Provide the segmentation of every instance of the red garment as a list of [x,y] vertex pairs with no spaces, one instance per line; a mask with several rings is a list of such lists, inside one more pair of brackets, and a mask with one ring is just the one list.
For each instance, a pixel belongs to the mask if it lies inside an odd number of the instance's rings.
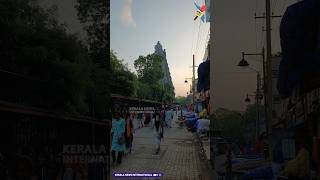
[[263,141],[259,141],[255,144],[254,148],[253,152],[254,150],[254,153],[262,153],[263,151]]
[[126,126],[127,132],[126,130],[127,134],[127,137],[131,137],[132,133],[132,123],[130,118],[127,118],[126,122]]

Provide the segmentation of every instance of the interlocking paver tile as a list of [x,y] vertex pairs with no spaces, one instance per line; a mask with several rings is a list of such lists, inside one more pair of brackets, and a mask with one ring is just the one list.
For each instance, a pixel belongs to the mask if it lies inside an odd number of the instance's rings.
[[[174,126],[171,128],[165,128],[164,134],[164,138],[161,143],[161,149],[160,156],[158,157],[152,155],[155,147],[153,143],[153,131],[151,127],[146,127],[135,130],[133,148],[132,153],[123,158],[122,164],[111,169],[111,173],[116,172],[138,173],[145,172],[145,173],[160,172],[165,175],[159,179],[178,180],[199,179],[199,175],[204,179],[208,177],[199,158],[193,134],[189,132],[184,128]],[[117,178],[111,177],[111,179],[126,179],[124,178]],[[147,178],[135,178],[138,179],[149,179]],[[154,178],[149,178],[154,180]]]

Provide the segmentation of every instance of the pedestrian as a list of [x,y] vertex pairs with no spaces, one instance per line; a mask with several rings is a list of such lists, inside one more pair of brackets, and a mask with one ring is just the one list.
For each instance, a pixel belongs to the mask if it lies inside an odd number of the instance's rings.
[[132,116],[129,115],[131,114],[127,114],[125,119],[126,121],[125,135],[126,143],[126,147],[127,153],[131,153],[132,147],[133,138],[133,134],[134,128],[133,130]]
[[165,124],[165,127],[168,127],[169,122],[171,118],[171,113],[169,109],[166,109],[165,114],[165,122],[164,120]]
[[143,126],[143,122],[144,114],[143,113],[139,113],[138,116],[137,121],[138,119],[138,128],[142,128]]
[[155,155],[158,155],[160,152],[160,144],[161,140],[163,137],[163,122],[161,118],[160,112],[158,111],[157,111],[154,116],[155,118],[155,122],[154,127],[156,127],[152,129],[154,129],[154,141],[156,146]]
[[142,120],[140,121],[141,127],[144,127],[144,123],[146,119],[146,113],[142,113]]
[[[125,131],[125,120],[120,117],[120,113],[118,112],[116,112],[113,120],[112,121],[112,127],[111,131],[112,141],[112,145],[111,149],[112,151],[112,155],[113,163],[115,163],[117,161],[118,164],[121,164],[122,158],[125,148],[125,139],[124,135]],[[116,159],[116,151],[118,155]]]
[[227,155],[226,153],[227,157],[226,170],[226,176],[225,178],[226,180],[230,180],[234,179],[232,177],[232,153],[231,144],[227,144],[226,148],[227,152],[226,150]]
[[171,117],[168,124],[169,128],[173,127],[172,126],[172,121],[174,121],[176,117],[176,113],[174,112],[177,112],[173,109],[171,109]]
[[156,112],[154,112],[152,113],[151,124],[151,129],[154,127],[155,123],[155,116]]

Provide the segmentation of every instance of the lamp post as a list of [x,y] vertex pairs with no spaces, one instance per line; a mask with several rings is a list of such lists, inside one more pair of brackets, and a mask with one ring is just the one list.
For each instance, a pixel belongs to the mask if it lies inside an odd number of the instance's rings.
[[245,100],[246,103],[250,103],[251,100],[250,100],[249,96],[255,97],[255,103],[257,110],[257,121],[255,121],[255,127],[256,127],[255,131],[255,135],[256,139],[258,139],[259,133],[260,116],[260,108],[259,110],[260,104],[260,100],[264,97],[258,92],[257,91],[255,95],[247,94]]
[[[246,64],[247,66],[247,68],[256,72],[257,74],[257,82],[256,93],[255,95],[251,95],[255,97],[256,103],[255,102],[257,109],[257,117],[255,125],[256,123],[256,133],[255,135],[257,140],[259,135],[258,129],[259,127],[258,125],[260,121],[260,108],[259,110],[260,102],[260,96],[261,98],[260,91],[260,75],[259,71],[258,71],[255,69],[248,66],[249,65],[243,58],[238,65],[238,66],[245,67]],[[245,102],[250,102],[249,96],[247,93],[247,96],[245,100]]]
[[194,81],[194,78],[185,78],[185,81],[183,82],[188,83],[188,79],[191,80],[192,80],[192,88],[190,84],[190,95],[192,92],[192,97],[193,95],[192,100],[192,104],[196,103],[195,102],[195,97],[194,99],[195,95],[193,88],[194,90],[193,86],[195,85],[193,85]]
[[259,71],[249,66],[250,65],[246,59],[245,61],[245,56],[262,56],[263,62],[263,93],[265,98],[264,99],[264,107],[265,115],[267,114],[266,93],[265,95],[267,86],[266,84],[265,68],[265,53],[264,48],[263,48],[261,53],[248,53],[242,52],[242,58],[240,62],[239,61],[238,66],[242,67],[246,67],[256,72],[257,74],[257,88],[256,97],[258,109],[258,122],[260,122],[260,110],[259,112],[260,98],[261,100],[260,96],[262,96],[260,93],[260,89],[261,79]]
[[244,57],[247,56],[262,56],[263,64],[263,82],[264,92],[266,92],[266,86],[267,88],[266,83],[266,71],[265,56],[265,52],[264,48],[262,48],[262,52],[260,53],[248,53],[242,52],[242,58],[238,65],[238,66],[243,67],[249,67],[250,64],[248,62]]

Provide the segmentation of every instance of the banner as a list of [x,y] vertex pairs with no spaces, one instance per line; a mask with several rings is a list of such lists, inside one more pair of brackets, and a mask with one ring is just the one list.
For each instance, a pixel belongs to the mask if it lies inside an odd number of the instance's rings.
[[195,1],[194,3],[197,9],[195,18],[193,19],[196,20],[200,17],[200,19],[203,21],[201,22],[205,22],[206,10],[206,5],[201,5],[203,6],[198,5]]

